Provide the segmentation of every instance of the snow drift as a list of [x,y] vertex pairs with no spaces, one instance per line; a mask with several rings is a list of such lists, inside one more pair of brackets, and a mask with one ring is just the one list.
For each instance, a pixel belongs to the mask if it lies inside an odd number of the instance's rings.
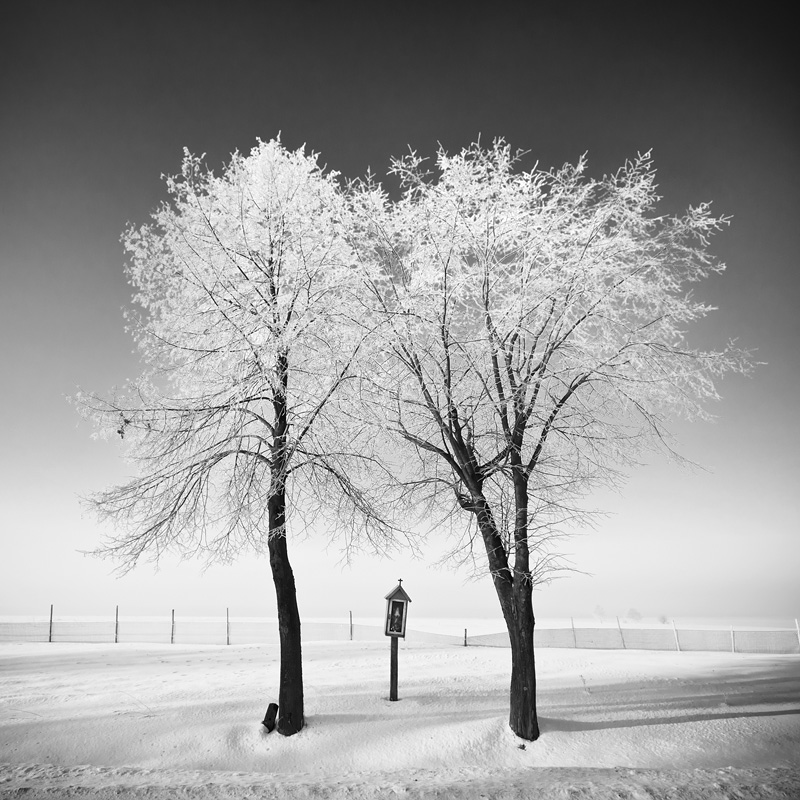
[[267,705],[277,697],[278,651],[271,645],[1,644],[0,654],[0,798],[28,791],[27,797],[192,797],[448,797],[618,797],[622,786],[630,797],[800,797],[800,656],[542,649],[538,656],[541,739],[528,744],[512,734],[507,724],[510,651],[502,649],[401,642],[399,661],[399,702],[388,702],[389,654],[388,642],[309,642],[304,646],[307,728],[292,738],[269,734],[260,723]]

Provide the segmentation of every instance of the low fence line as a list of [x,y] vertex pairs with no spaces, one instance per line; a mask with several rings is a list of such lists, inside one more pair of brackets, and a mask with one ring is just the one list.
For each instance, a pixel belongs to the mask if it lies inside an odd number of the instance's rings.
[[[631,628],[572,628],[538,628],[535,632],[535,647],[595,649],[662,650],[680,652],[704,651],[717,652],[779,654],[800,653],[800,638],[794,629],[772,630],[725,629]],[[507,632],[467,637],[468,645],[479,646],[509,647]]]
[[[150,643],[155,644],[202,644],[219,645],[274,644],[278,642],[277,620],[269,618],[232,618],[228,608],[224,617],[180,617],[172,610],[169,617],[144,619],[140,618],[121,619],[117,605],[113,620],[55,619],[52,605],[48,621],[0,622],[0,642]],[[795,619],[795,629],[751,629],[728,627],[695,629],[691,628],[680,629],[675,625],[659,627],[623,627],[618,618],[616,627],[577,627],[571,618],[569,628],[535,627],[535,645],[540,648],[660,650],[683,652],[699,651],[778,654],[800,653],[800,626]],[[351,611],[348,622],[302,622],[303,641],[379,641],[385,638],[382,626],[354,624]],[[408,642],[471,646],[509,647],[509,639],[506,631],[470,636],[466,627],[463,636],[422,631],[410,628],[405,636]]]

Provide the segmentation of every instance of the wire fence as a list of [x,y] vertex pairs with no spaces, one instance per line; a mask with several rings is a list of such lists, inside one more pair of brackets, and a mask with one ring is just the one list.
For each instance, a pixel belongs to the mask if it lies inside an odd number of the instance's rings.
[[[571,627],[567,628],[540,628],[535,631],[535,647],[563,648],[695,651],[776,654],[800,654],[800,631],[793,629],[756,630],[738,629],[713,629],[641,628],[606,627],[590,628]],[[467,637],[467,644],[475,646],[506,647],[510,646],[507,632]]]
[[[114,617],[55,617],[52,606],[49,617],[0,622],[0,642],[201,644],[216,645],[277,644],[279,640],[277,620],[272,618],[232,617],[228,611],[224,617],[204,617],[176,616],[174,611],[163,617],[121,617],[117,608]],[[535,646],[543,648],[614,649],[784,654],[800,654],[800,627],[796,619],[794,628],[754,629],[730,626],[679,627],[674,623],[650,627],[642,625],[624,626],[617,620],[616,625],[587,626],[570,621],[569,627],[535,627]],[[349,622],[325,621],[302,621],[302,637],[305,642],[336,641],[379,641],[384,639],[383,625],[354,623],[351,613]],[[462,635],[411,628],[406,631],[406,642],[465,646],[510,647],[506,631],[470,635],[467,627]]]

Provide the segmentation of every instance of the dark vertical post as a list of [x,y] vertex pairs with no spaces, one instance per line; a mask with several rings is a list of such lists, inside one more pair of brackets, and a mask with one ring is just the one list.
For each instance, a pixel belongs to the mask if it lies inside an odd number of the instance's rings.
[[618,629],[620,634],[622,646],[623,649],[626,649],[626,646],[623,633],[618,615],[616,618],[617,622]]
[[353,624],[352,611],[349,612],[349,617],[350,621],[349,626],[350,641],[354,640],[353,639]]
[[171,644],[174,644],[175,624],[175,612],[173,608],[172,611],[171,634]]
[[576,649],[577,647],[577,639],[576,632],[574,624],[574,618],[572,617],[570,618],[573,637],[573,645]]
[[114,640],[115,644],[118,643],[119,619],[119,607],[117,604],[115,614],[115,638]]
[[466,647],[468,646],[467,639],[467,630],[465,627],[464,632],[464,647]]
[[390,678],[390,693],[389,700],[394,701],[398,700],[398,636],[391,636]]
[[229,612],[229,608],[226,608],[226,645],[230,645],[230,625]]
[[49,633],[48,642],[52,642],[53,626],[53,604],[51,604],[50,611]]

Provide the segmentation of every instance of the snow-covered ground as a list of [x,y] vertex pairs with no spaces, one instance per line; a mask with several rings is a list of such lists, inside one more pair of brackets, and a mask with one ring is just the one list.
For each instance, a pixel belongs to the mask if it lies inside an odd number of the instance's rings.
[[538,653],[540,740],[525,744],[507,728],[510,650],[401,641],[399,659],[399,702],[388,701],[389,642],[311,642],[304,645],[307,726],[298,736],[285,738],[259,724],[269,702],[277,701],[278,651],[275,645],[207,646],[200,645],[7,643],[0,645],[0,798],[249,798],[529,798],[800,798],[800,656],[542,649]]

